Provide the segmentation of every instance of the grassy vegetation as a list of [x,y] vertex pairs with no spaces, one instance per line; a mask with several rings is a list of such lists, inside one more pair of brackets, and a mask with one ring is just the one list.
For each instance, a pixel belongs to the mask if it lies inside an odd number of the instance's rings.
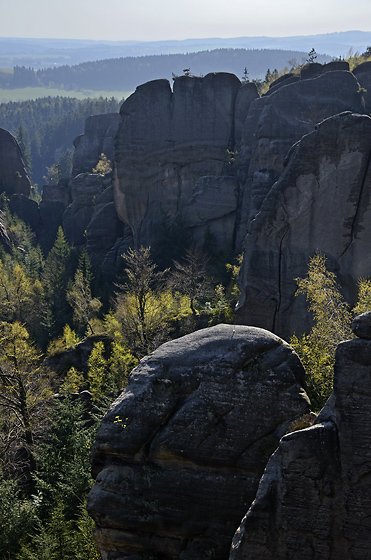
[[126,99],[132,92],[130,91],[107,91],[103,90],[99,91],[88,90],[78,91],[71,91],[60,89],[37,87],[27,87],[29,88],[7,89],[0,89],[0,103],[9,102],[33,100],[44,97],[68,97],[82,99],[89,97],[92,98],[97,98],[101,96],[105,98],[110,98],[114,97],[120,101],[124,98]]

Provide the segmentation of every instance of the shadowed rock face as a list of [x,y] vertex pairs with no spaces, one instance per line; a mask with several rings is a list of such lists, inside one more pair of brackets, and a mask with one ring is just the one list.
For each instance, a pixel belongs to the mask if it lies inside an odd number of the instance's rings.
[[[259,211],[264,200],[273,185],[279,178],[284,169],[284,161],[292,145],[300,140],[302,136],[314,130],[315,126],[324,119],[347,110],[357,113],[364,113],[363,97],[358,91],[360,86],[353,74],[346,71],[331,71],[312,79],[298,79],[286,86],[284,81],[280,83],[280,87],[268,95],[252,101],[245,122],[241,143],[241,149],[238,160],[242,196],[241,201],[241,214],[237,241],[241,242],[246,233],[249,222]],[[313,65],[321,67],[316,72],[324,72],[322,65]]]
[[337,273],[347,301],[355,302],[357,278],[369,276],[371,269],[371,257],[369,246],[371,231],[371,170],[370,166],[371,120],[368,116],[345,113],[323,121],[312,133],[305,136],[293,147],[285,170],[266,198],[257,217],[249,226],[240,280],[242,294],[236,316],[237,322],[259,326],[273,331],[284,337],[289,337],[295,330],[298,334],[309,328],[304,297],[295,297],[296,278],[305,276],[309,258],[318,250],[327,255],[329,268]]
[[289,422],[307,412],[310,407],[303,386],[304,374],[301,364],[290,346],[277,337],[261,329],[220,324],[165,344],[143,360],[132,373],[129,386],[111,407],[102,422],[92,454],[92,465],[96,483],[89,496],[88,510],[96,522],[96,539],[104,560],[146,557],[154,554],[163,559],[213,558],[222,560],[227,557],[232,537],[255,494],[260,476],[277,440],[285,433]]
[[27,196],[30,194],[30,181],[24,166],[20,149],[16,140],[8,131],[0,128],[0,192],[4,192],[9,196],[16,194],[21,194]]
[[[358,80],[348,69],[348,64],[342,61],[326,64],[307,64],[299,75],[287,75],[274,82],[267,95],[259,99],[255,83],[241,84],[235,75],[224,73],[209,74],[205,77],[181,76],[174,81],[173,92],[167,80],[157,80],[141,85],[123,104],[119,115],[99,115],[87,119],[84,135],[75,140],[74,173],[89,171],[95,166],[102,151],[110,156],[115,142],[113,180],[114,203],[118,219],[123,225],[111,247],[113,228],[101,247],[96,262],[106,269],[115,264],[118,248],[143,245],[154,246],[164,224],[178,220],[187,230],[184,234],[192,238],[196,245],[203,245],[204,239],[212,234],[220,251],[241,251],[250,221],[258,213],[265,198],[284,170],[285,157],[292,146],[324,119],[347,110],[357,113],[365,112],[364,97],[359,85],[368,84],[369,72],[367,66],[357,72]],[[77,217],[84,214],[84,224],[89,215],[92,219],[91,237],[97,239],[101,234],[94,231],[94,223],[102,224],[102,213],[98,220],[93,220],[95,211],[91,204],[78,209],[74,200],[75,210],[66,212],[66,220],[77,233],[81,244],[82,225]]]
[[101,154],[104,153],[107,157],[112,162],[114,150],[114,140],[119,123],[120,117],[118,113],[108,113],[104,114],[91,116],[86,119],[84,133],[76,138],[74,142],[75,149],[74,153],[73,162],[72,178],[81,173],[91,173],[93,168],[97,165]]
[[279,447],[270,460],[260,484],[256,498],[233,539],[230,560],[337,560],[368,560],[370,556],[371,476],[371,453],[370,449],[371,419],[370,412],[371,390],[371,339],[370,319],[369,314],[358,322],[355,328],[360,329],[367,339],[357,339],[342,343],[337,347],[333,392],[327,404],[318,417],[313,427],[286,435],[281,441]]
[[[124,102],[121,108],[121,122],[115,144],[116,173],[114,183],[116,208],[120,219],[131,228],[135,245],[152,245],[156,238],[156,228],[166,215],[171,220],[183,214],[186,206],[194,194],[194,186],[198,179],[206,175],[219,176],[225,173],[224,167],[228,166],[227,149],[233,147],[234,113],[236,97],[241,84],[237,77],[231,74],[209,74],[203,78],[185,76],[176,78],[172,92],[168,80],[157,80],[138,87],[135,93]],[[217,228],[217,220],[209,222],[211,229]],[[243,106],[248,103],[249,93],[241,102]],[[215,190],[209,203],[214,204]],[[233,228],[228,234],[230,240],[233,235]]]

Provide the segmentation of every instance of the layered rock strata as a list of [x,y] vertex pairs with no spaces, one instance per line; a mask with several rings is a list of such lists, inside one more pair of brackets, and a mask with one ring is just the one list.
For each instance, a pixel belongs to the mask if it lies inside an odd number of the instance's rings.
[[291,348],[278,337],[261,329],[240,326],[218,325],[167,343],[145,358],[131,374],[129,386],[113,404],[103,420],[92,453],[93,476],[97,479],[88,499],[88,509],[96,523],[95,537],[103,558],[109,560],[149,558],[178,559],[205,558],[226,559],[234,533],[255,495],[258,483],[268,458],[291,421],[309,411],[308,399],[303,388],[304,372],[299,360]]
[[270,460],[260,483],[257,496],[233,539],[230,560],[294,560],[298,558],[308,560],[367,560],[370,556],[371,504],[371,457],[370,446],[371,418],[369,413],[371,396],[371,321],[369,313],[358,319],[353,328],[364,337],[341,343],[337,348],[334,378],[334,387],[332,395],[313,427],[291,433],[283,437],[277,450]]

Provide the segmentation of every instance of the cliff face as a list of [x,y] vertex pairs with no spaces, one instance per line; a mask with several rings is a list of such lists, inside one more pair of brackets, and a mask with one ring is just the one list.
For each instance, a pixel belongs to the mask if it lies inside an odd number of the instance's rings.
[[240,326],[218,325],[167,343],[145,358],[131,374],[129,386],[111,407],[102,422],[92,454],[93,470],[96,482],[89,496],[88,509],[96,522],[96,540],[104,558],[112,560],[156,557],[168,559],[227,558],[233,534],[255,495],[258,483],[268,458],[291,421],[309,411],[309,403],[303,388],[304,373],[299,360],[291,348],[279,338],[261,329]]
[[337,349],[333,393],[326,406],[318,417],[313,427],[286,435],[281,441],[279,447],[270,460],[260,483],[257,496],[235,535],[229,560],[295,560],[299,558],[322,560],[367,560],[370,552],[370,497],[371,458],[369,441],[371,428],[369,405],[371,394],[371,321],[369,313],[359,318],[358,332],[363,337],[340,344]]
[[[116,208],[119,216],[131,228],[135,246],[154,244],[159,223],[166,217],[173,221],[178,215],[184,217],[190,229],[210,226],[220,245],[227,245],[231,247],[237,203],[237,185],[223,182],[219,177],[228,173],[227,149],[234,147],[234,110],[237,94],[241,84],[234,74],[208,74],[205,78],[183,76],[175,80],[172,93],[168,80],[153,81],[138,87],[136,91],[121,107],[121,122],[116,139],[114,188]],[[199,198],[201,216],[193,213],[195,198]],[[212,177],[202,183],[202,197],[199,197],[200,189],[199,178],[207,175]],[[218,220],[230,215],[234,216],[218,229]],[[227,205],[222,205],[227,195]],[[202,232],[198,232],[198,237],[202,237]]]
[[271,93],[254,101],[250,106],[243,130],[241,151],[239,160],[246,173],[240,173],[242,196],[241,220],[239,226],[239,230],[241,241],[245,235],[248,224],[260,210],[262,202],[283,171],[285,158],[292,145],[315,128],[316,124],[331,116],[347,110],[357,113],[364,113],[363,97],[358,93],[359,85],[354,75],[346,71],[331,71],[308,79],[309,67],[306,72],[303,77],[286,86],[286,81],[280,82],[280,86]]
[[0,192],[4,192],[9,196],[16,194],[21,194],[27,196],[30,194],[30,182],[22,158],[21,151],[15,138],[7,131],[3,129],[0,129]]
[[295,298],[296,278],[305,276],[309,258],[318,250],[327,255],[329,266],[338,276],[347,300],[355,301],[357,278],[369,276],[371,271],[371,256],[369,250],[369,241],[371,233],[371,179],[370,158],[371,120],[369,116],[344,113],[321,122],[313,132],[303,137],[291,150],[285,170],[263,202],[260,212],[249,226],[245,244],[245,252],[240,281],[242,294],[236,315],[237,322],[259,325],[287,337],[294,332],[304,332],[309,325],[305,323],[306,312],[305,298]]
[[109,114],[96,115],[88,117],[85,124],[84,134],[77,137],[74,141],[75,148],[73,161],[72,178],[81,173],[91,173],[93,168],[97,165],[101,154],[104,153],[108,160],[112,161],[114,153],[114,140],[119,123],[120,118],[117,113],[107,113]]

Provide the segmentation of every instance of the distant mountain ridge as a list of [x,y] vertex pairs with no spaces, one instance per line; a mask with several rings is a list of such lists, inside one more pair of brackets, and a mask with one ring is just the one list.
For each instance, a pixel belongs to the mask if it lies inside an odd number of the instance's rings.
[[273,37],[202,38],[198,39],[155,41],[111,41],[51,39],[0,38],[0,68],[11,68],[18,65],[29,66],[38,69],[66,64],[73,65],[89,61],[121,57],[132,57],[166,54],[181,54],[225,48],[263,49],[288,50],[308,52],[314,47],[318,53],[325,54],[334,57],[345,56],[350,48],[362,52],[371,44],[371,32],[353,31],[303,36]]

